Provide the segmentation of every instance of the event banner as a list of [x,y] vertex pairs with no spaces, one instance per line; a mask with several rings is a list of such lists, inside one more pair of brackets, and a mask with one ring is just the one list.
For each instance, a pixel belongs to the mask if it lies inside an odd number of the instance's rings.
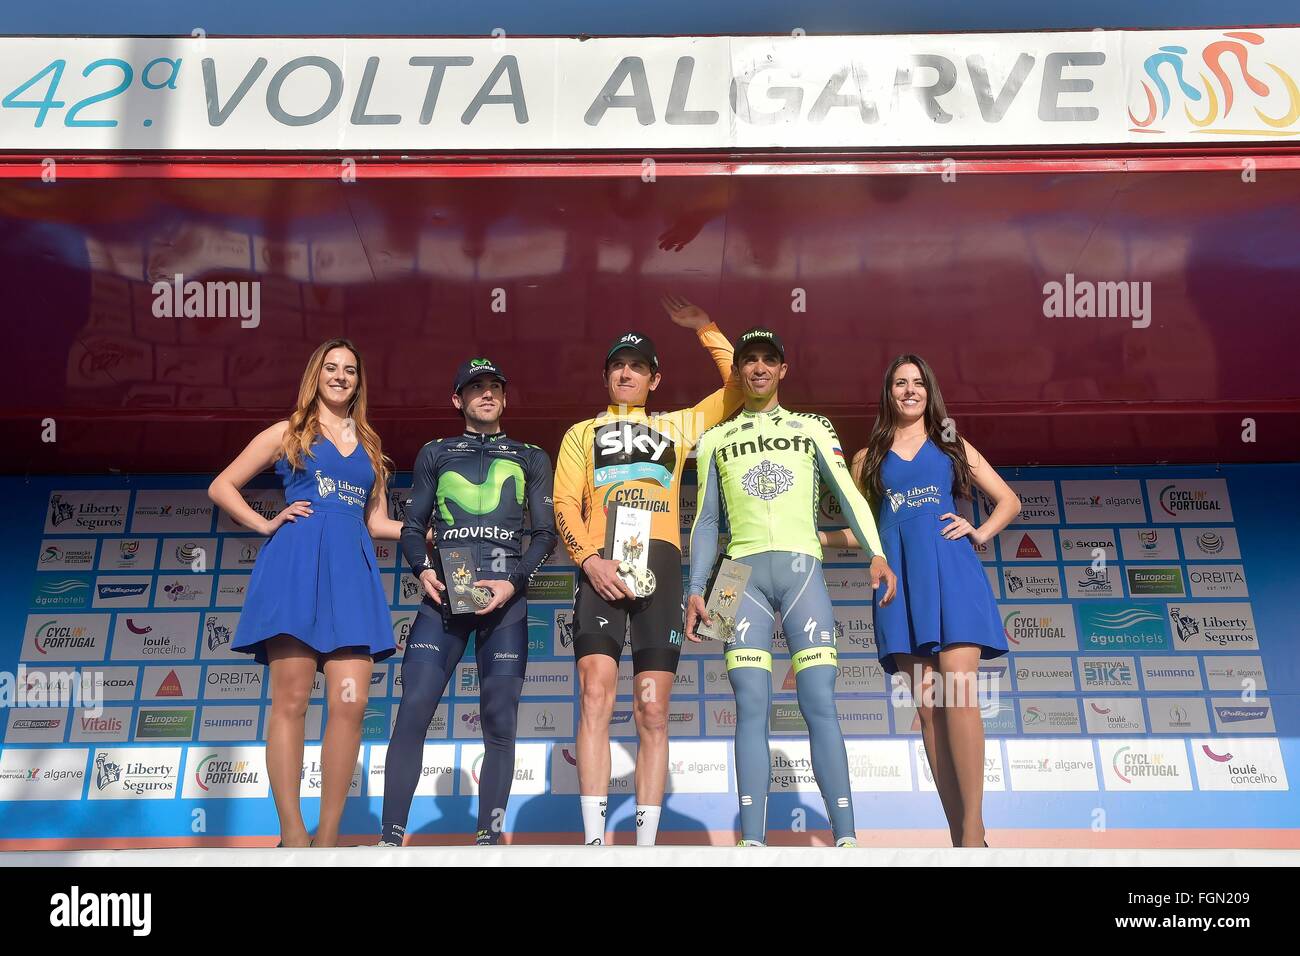
[[[1003,472],[1023,503],[1017,521],[977,550],[998,601],[1010,653],[981,665],[981,708],[987,736],[985,800],[989,828],[1149,831],[1135,840],[1188,846],[1238,828],[1275,830],[1283,843],[1300,835],[1300,701],[1300,649],[1292,607],[1295,585],[1290,527],[1276,518],[1294,507],[1297,466],[1016,469]],[[132,478],[71,476],[0,480],[11,519],[0,566],[0,847],[70,845],[101,838],[136,847],[165,837],[231,841],[277,830],[265,765],[265,737],[271,703],[266,669],[230,647],[253,564],[266,540],[231,523],[205,497],[206,475]],[[943,829],[943,819],[909,696],[889,681],[876,657],[869,577],[859,551],[828,550],[824,568],[837,619],[839,717],[847,742],[860,829]],[[574,742],[578,705],[573,652],[572,607],[577,571],[560,553],[535,574],[529,588],[529,663],[520,710],[515,785],[505,829],[522,837],[576,843],[581,837]],[[737,712],[718,642],[686,643],[671,702],[669,785],[663,829],[679,839],[728,842],[736,824],[733,738]],[[455,670],[428,732],[410,830],[418,838],[470,841],[482,755],[478,675],[470,653]],[[401,654],[422,594],[390,541],[375,544],[399,655],[374,667],[344,833],[378,833],[387,743],[402,696]],[[786,642],[774,644],[770,827],[776,832],[826,829]],[[629,652],[623,660],[612,728],[611,830],[634,829],[632,681]],[[319,684],[309,708],[301,791],[309,824],[318,812],[325,703]],[[271,516],[283,507],[283,492],[262,480],[244,492],[255,511]],[[683,541],[694,512],[694,485],[683,488]],[[840,525],[838,504],[823,494],[822,526]],[[977,524],[991,509],[978,498],[963,510]]]
[[1300,137],[1300,27],[1250,30],[1109,31],[873,36],[746,36],[595,38],[250,38],[0,37],[0,148],[25,151],[196,150],[459,151],[841,149],[1280,141]]

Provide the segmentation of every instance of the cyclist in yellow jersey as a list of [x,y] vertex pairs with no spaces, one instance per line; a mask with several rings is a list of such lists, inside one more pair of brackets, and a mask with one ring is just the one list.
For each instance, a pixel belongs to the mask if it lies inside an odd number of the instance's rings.
[[[574,610],[574,648],[581,694],[577,762],[586,843],[603,845],[610,768],[609,732],[625,635],[631,638],[634,679],[633,711],[639,738],[636,773],[638,845],[654,844],[667,772],[667,713],[683,636],[681,531],[679,513],[680,477],[688,456],[702,432],[734,413],[744,399],[733,369],[731,344],[703,310],[681,299],[665,299],[662,305],[676,324],[693,329],[715,362],[724,385],[689,410],[646,414],[646,399],[661,383],[657,355],[650,337],[631,331],[616,339],[607,353],[604,376],[610,400],[606,411],[567,430],[557,457],[554,496],[557,533],[580,571]],[[651,534],[646,557],[657,586],[649,598],[636,599],[617,573],[618,561],[604,557],[607,510],[614,503],[651,512]]]

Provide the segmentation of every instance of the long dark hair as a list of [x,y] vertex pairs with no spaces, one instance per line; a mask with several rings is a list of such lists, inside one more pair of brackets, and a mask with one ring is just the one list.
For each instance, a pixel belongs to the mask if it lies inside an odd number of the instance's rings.
[[[877,416],[868,443],[862,470],[862,490],[874,507],[878,507],[885,493],[881,475],[882,464],[893,443],[894,434],[900,423],[891,388],[899,368],[907,364],[915,365],[919,371],[926,390],[925,429],[930,441],[952,460],[954,477],[952,491],[954,498],[970,498],[972,481],[971,470],[963,443],[948,415],[935,375],[929,365],[917,354],[903,354],[894,359],[884,377]],[[945,429],[951,437],[950,441],[945,439]]]

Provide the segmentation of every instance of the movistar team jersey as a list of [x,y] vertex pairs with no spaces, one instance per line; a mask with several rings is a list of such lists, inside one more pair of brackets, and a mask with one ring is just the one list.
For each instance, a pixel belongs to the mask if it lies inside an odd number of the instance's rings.
[[614,503],[651,512],[651,538],[680,548],[679,489],[681,474],[690,452],[705,430],[731,415],[744,399],[732,366],[732,346],[715,324],[709,323],[696,333],[701,344],[710,352],[724,385],[691,408],[668,412],[647,413],[644,407],[609,406],[602,414],[572,426],[564,436],[558,456],[554,487],[556,521],[561,539],[576,565],[601,552],[605,543],[605,524],[609,506]]
[[[441,577],[442,572],[428,558],[424,537],[432,519],[437,544],[471,549],[478,571],[504,571],[518,592],[522,590],[528,579],[550,553],[556,543],[550,459],[541,448],[508,438],[504,433],[485,435],[467,432],[460,436],[432,441],[423,447],[414,466],[413,486],[405,502],[405,513],[400,542],[404,558],[415,575],[432,566]],[[531,523],[531,538],[526,552],[522,548],[525,501]]]
[[823,478],[842,506],[844,514],[868,558],[884,553],[868,504],[854,484],[832,424],[822,416],[788,411],[778,406],[766,412],[746,412],[705,432],[696,451],[699,480],[697,515],[691,534],[691,593],[703,595],[717,552],[719,520],[724,508],[731,534],[727,555],[733,559],[768,551],[785,551],[823,557],[816,530],[821,482]]

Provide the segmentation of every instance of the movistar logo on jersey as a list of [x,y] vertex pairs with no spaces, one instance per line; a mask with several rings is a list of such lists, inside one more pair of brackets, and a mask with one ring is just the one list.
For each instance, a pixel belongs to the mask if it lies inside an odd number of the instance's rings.
[[447,525],[455,525],[455,519],[447,503],[453,502],[465,513],[476,516],[489,514],[500,508],[505,482],[514,478],[514,496],[517,504],[523,505],[525,490],[525,477],[523,469],[517,462],[505,459],[493,459],[483,482],[474,482],[463,475],[451,470],[444,471],[439,477],[437,491],[439,514]]
[[716,450],[716,455],[719,462],[724,463],[733,458],[754,454],[790,451],[797,453],[815,454],[815,445],[813,439],[801,435],[774,437],[759,434],[756,438],[719,446]]
[[596,487],[629,480],[653,480],[665,488],[670,488],[676,468],[676,446],[673,440],[643,422],[615,421],[596,429],[593,445],[593,476]]
[[771,500],[788,491],[794,485],[794,473],[789,469],[765,459],[745,473],[741,480],[742,487],[748,495],[765,500]]

